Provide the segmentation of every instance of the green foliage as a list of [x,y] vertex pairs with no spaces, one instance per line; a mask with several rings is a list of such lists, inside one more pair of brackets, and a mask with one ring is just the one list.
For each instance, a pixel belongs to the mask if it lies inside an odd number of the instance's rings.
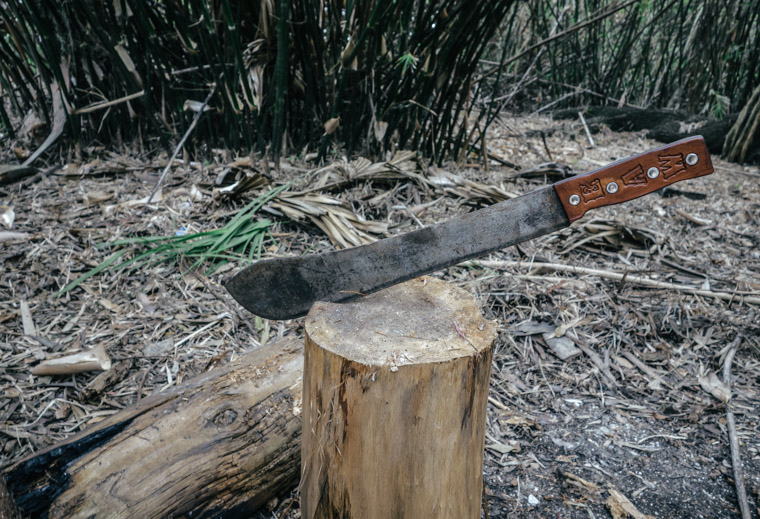
[[[258,197],[241,210],[228,224],[219,229],[189,234],[179,234],[174,236],[134,237],[115,241],[106,245],[118,250],[97,266],[62,288],[56,293],[56,297],[63,295],[91,277],[113,266],[117,270],[129,267],[133,269],[150,267],[163,263],[178,263],[182,260],[193,260],[188,269],[196,269],[206,262],[207,266],[206,275],[212,273],[229,261],[246,261],[250,263],[259,258],[272,223],[269,219],[253,219],[260,208],[289,186],[283,185]],[[120,258],[131,253],[132,258],[117,264]]]
[[408,68],[415,71],[418,60],[413,54],[407,52],[398,58],[397,62],[402,68],[402,74],[406,72]]
[[728,114],[730,108],[731,102],[727,96],[721,95],[713,90],[711,90],[710,93],[713,98],[713,102],[710,111],[712,116],[716,119],[721,119]]

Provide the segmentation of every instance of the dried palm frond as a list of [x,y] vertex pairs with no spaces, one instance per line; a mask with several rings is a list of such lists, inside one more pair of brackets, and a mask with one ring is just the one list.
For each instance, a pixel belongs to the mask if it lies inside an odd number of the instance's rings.
[[477,205],[488,205],[519,196],[519,194],[511,192],[505,189],[503,185],[499,186],[482,183],[467,179],[439,168],[430,168],[434,174],[428,178],[429,182],[447,195],[464,199],[468,204]]
[[509,199],[519,196],[520,194],[508,191],[502,186],[486,184],[466,179],[461,179],[461,183],[455,187],[443,189],[448,195],[463,198],[468,204],[477,205],[488,205]]
[[581,246],[592,247],[596,249],[610,249],[623,252],[624,251],[654,252],[653,248],[666,243],[668,237],[651,229],[623,224],[615,220],[606,220],[596,218],[577,226],[572,227],[570,236],[563,242],[564,247],[557,253],[564,255]]
[[227,169],[219,175],[217,180],[222,187],[215,190],[214,194],[215,198],[220,197],[236,197],[246,192],[263,186],[269,184],[269,179],[260,173],[255,171],[245,170],[233,170]]
[[381,181],[407,179],[412,179],[423,185],[428,183],[420,174],[420,169],[417,152],[401,150],[396,152],[390,161],[373,163],[364,157],[349,161],[344,158],[336,162],[314,171],[313,175],[318,178],[311,187],[302,193],[307,193],[315,191],[330,191],[344,188],[349,185],[363,181]]
[[297,221],[308,219],[323,231],[336,247],[347,248],[373,242],[387,234],[388,227],[386,223],[368,221],[355,213],[347,203],[332,197],[321,194],[296,194],[287,192],[279,195],[265,210],[282,215]]

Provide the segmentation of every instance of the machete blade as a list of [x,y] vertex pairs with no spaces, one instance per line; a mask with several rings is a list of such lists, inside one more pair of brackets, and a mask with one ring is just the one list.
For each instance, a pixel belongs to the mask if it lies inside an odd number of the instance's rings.
[[568,226],[569,222],[554,190],[549,186],[520,197],[494,205],[436,225],[354,248],[312,255],[265,260],[249,266],[228,281],[225,286],[239,303],[254,314],[271,319],[287,319],[305,315],[315,301],[343,302],[486,253]]
[[702,137],[692,137],[615,163],[596,171],[564,180],[555,184],[436,225],[358,247],[320,254],[264,260],[249,266],[226,282],[226,288],[239,303],[254,314],[271,319],[288,319],[305,315],[315,301],[342,302],[557,230],[582,216],[587,210],[636,198],[678,181],[713,173],[712,164]]

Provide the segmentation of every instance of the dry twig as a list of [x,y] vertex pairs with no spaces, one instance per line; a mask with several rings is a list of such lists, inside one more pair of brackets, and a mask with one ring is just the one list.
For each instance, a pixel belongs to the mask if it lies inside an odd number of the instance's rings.
[[195,115],[191,124],[176,147],[171,157],[147,200],[146,205],[150,204],[153,198],[160,188],[171,166],[179,152],[183,147],[186,140],[197,124],[200,117],[217,88],[217,84],[214,83],[206,98],[200,108]]
[[583,126],[586,135],[590,145],[592,148],[595,147],[595,143],[593,139],[590,131],[582,112],[580,111],[579,110],[578,114]]
[[579,274],[591,275],[607,279],[632,283],[652,288],[673,290],[700,296],[714,298],[737,303],[754,304],[760,304],[760,293],[741,294],[737,293],[720,292],[676,283],[658,281],[643,276],[621,272],[588,268],[562,264],[515,261],[500,261],[482,260],[474,263],[483,267],[494,269],[503,269],[511,267],[529,267],[532,271],[539,270],[546,270]]
[[[608,366],[596,353],[578,339],[576,337],[576,345],[588,356],[599,371],[603,375],[607,382],[612,387],[617,387],[617,383]],[[602,397],[603,399],[603,392]]]
[[[742,469],[742,465],[736,429],[735,417],[729,400],[726,413],[732,464],[737,497],[742,515],[742,519],[750,519],[750,513]],[[723,371],[723,381],[730,389],[730,376],[731,364],[742,339],[740,334],[734,339],[724,360]]]
[[142,96],[146,93],[144,89],[137,92],[113,100],[94,103],[82,108],[76,109],[72,111],[72,115],[80,115],[92,112],[113,106]]

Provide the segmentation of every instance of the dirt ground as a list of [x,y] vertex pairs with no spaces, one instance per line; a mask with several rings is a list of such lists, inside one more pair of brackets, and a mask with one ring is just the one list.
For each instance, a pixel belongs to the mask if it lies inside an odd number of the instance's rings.
[[[475,294],[487,318],[497,321],[500,331],[492,371],[484,470],[489,517],[612,517],[629,499],[633,517],[716,518],[739,517],[726,418],[727,401],[736,417],[738,441],[752,514],[760,508],[760,314],[760,239],[760,171],[714,158],[716,173],[622,205],[596,210],[566,229],[437,274]],[[218,228],[264,188],[256,187],[237,197],[226,195],[215,183],[224,173],[251,171],[256,162],[240,161],[221,149],[203,163],[184,161],[173,166],[158,203],[142,204],[166,164],[166,155],[133,149],[112,154],[96,147],[48,159],[49,165],[66,164],[58,170],[0,188],[0,208],[5,224],[0,230],[27,234],[20,239],[0,241],[0,454],[3,467],[87,427],[150,394],[168,388],[273,338],[303,334],[300,319],[281,322],[256,319],[238,306],[220,285],[243,264],[231,263],[207,277],[187,271],[188,262],[101,272],[56,299],[57,290],[110,257],[114,250],[100,245],[131,236],[172,235]],[[349,182],[349,166],[327,173],[297,159],[279,171],[261,171],[275,184],[292,180],[300,191],[332,185],[330,193],[366,222],[352,234],[365,241],[439,222],[509,195],[527,192],[571,173],[582,173],[660,144],[633,133],[596,132],[593,148],[578,122],[513,116],[493,124],[488,151],[510,167],[474,155],[441,169],[415,162],[428,184],[379,177]],[[262,250],[264,258],[334,249],[334,245],[312,218],[298,220],[273,207],[262,214],[275,222]],[[102,345],[122,374],[94,390],[95,372],[57,377],[30,375],[30,369],[44,359]],[[299,517],[294,492],[259,517]],[[721,383],[724,361],[735,347],[729,389]]]

